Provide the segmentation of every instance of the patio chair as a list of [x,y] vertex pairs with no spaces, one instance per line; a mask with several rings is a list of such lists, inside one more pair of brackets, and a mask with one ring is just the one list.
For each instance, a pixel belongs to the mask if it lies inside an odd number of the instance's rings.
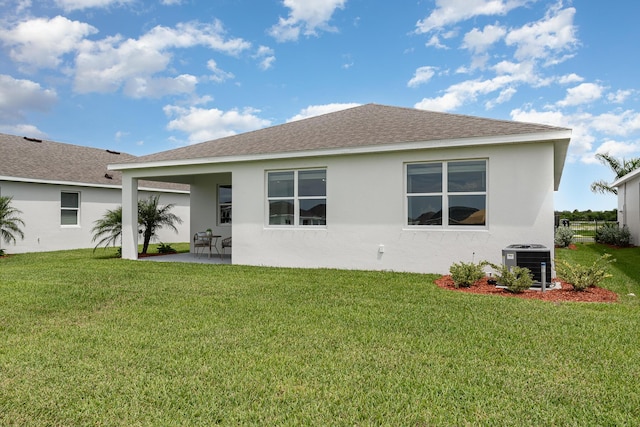
[[196,255],[199,256],[199,252],[205,253],[204,252],[206,248],[208,251],[208,257],[210,258],[211,254],[211,250],[212,240],[211,236],[206,232],[196,232],[193,237],[193,243]]
[[225,248],[231,248],[232,246],[232,237],[229,237],[222,239],[221,244],[222,251],[221,258],[225,253]]

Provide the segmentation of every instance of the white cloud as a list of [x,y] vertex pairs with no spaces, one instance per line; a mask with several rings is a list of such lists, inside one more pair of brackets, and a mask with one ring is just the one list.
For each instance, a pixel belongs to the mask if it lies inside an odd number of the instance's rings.
[[426,83],[435,75],[436,67],[428,66],[418,67],[413,77],[407,84],[407,86],[412,87],[417,87],[422,84]]
[[[558,110],[540,111],[533,109],[528,110],[516,109],[511,112],[511,119],[518,121],[530,122],[572,128],[571,142],[567,159],[571,162],[579,161],[585,164],[598,164],[595,154],[604,152],[608,150],[611,154],[628,155],[635,153],[634,157],[640,155],[640,144],[636,142],[612,142],[610,135],[626,136],[640,132],[640,113],[634,111],[610,112],[597,115],[586,113],[566,114]],[[594,148],[597,141],[606,138],[605,142]]]
[[603,143],[597,148],[596,153],[603,154],[608,154],[614,157],[619,158],[633,157],[640,152],[640,142],[623,142],[611,140],[608,140]]
[[500,92],[499,96],[496,99],[488,101],[484,104],[487,109],[492,109],[497,105],[502,104],[509,101],[512,97],[518,91],[512,87],[508,87]]
[[557,105],[563,107],[580,105],[592,102],[601,98],[604,88],[598,84],[590,83],[583,83],[567,90],[567,94],[565,98],[557,103]]
[[16,79],[11,76],[0,74],[0,120],[7,123],[13,121],[21,119],[26,111],[31,110],[48,111],[57,100],[57,95],[54,90],[42,88],[38,83],[28,80]]
[[329,113],[356,107],[362,105],[357,103],[330,103],[332,104],[317,105],[309,106],[303,109],[296,115],[288,119],[287,122],[291,122]]
[[198,82],[196,77],[188,74],[184,74],[173,78],[161,78],[137,77],[127,80],[123,90],[124,94],[133,98],[159,98],[167,95],[171,95],[189,93],[193,93]]
[[487,105],[491,106],[495,105],[499,100],[502,102],[515,93],[515,86],[523,83],[536,84],[540,82],[532,69],[532,65],[528,63],[513,64],[505,61],[499,64],[496,68],[498,75],[490,79],[482,80],[478,79],[465,81],[452,85],[446,89],[444,95],[432,98],[426,98],[415,104],[415,108],[436,111],[452,111],[460,107],[466,103],[476,101],[480,95],[487,95],[500,90],[500,95],[492,102]]
[[259,67],[263,70],[267,70],[273,67],[273,64],[276,60],[275,53],[273,49],[269,47],[260,45],[258,50],[254,56],[254,58],[259,60]]
[[440,42],[440,39],[438,35],[433,35],[426,44],[426,46],[430,47],[434,47],[438,49],[450,49],[445,45]]
[[554,5],[546,14],[544,18],[536,22],[528,24],[518,29],[513,30],[508,33],[505,39],[507,46],[516,46],[515,58],[519,60],[536,59],[545,59],[550,63],[559,63],[568,56],[554,56],[571,50],[577,45],[576,30],[573,21],[576,10],[572,8],[560,9]]
[[227,80],[236,77],[231,73],[225,71],[219,68],[215,60],[212,59],[207,62],[207,68],[212,71],[212,73],[209,78],[213,81],[217,83],[222,83]]
[[317,35],[318,30],[329,31],[337,31],[328,24],[334,12],[338,9],[343,9],[347,0],[283,0],[283,5],[290,9],[289,16],[285,18],[280,17],[278,23],[270,28],[269,34],[277,40],[281,42],[297,40],[301,34],[306,36]]
[[434,30],[479,16],[486,16],[505,15],[510,11],[529,2],[529,0],[436,0],[436,7],[427,18],[417,22],[416,27],[416,32],[420,34],[429,32]]
[[628,98],[634,94],[634,91],[630,90],[619,90],[614,93],[611,93],[607,95],[607,99],[609,102],[616,103],[620,104],[625,102]]
[[566,75],[562,76],[558,79],[558,83],[563,84],[569,84],[581,82],[585,79],[584,78],[574,73],[573,73]]
[[10,48],[10,57],[15,61],[27,64],[37,68],[54,68],[60,65],[62,56],[75,51],[86,36],[97,33],[97,29],[88,24],[77,21],[72,21],[60,15],[50,19],[42,18],[31,19],[20,23],[10,30],[0,30],[0,40]]
[[506,30],[502,27],[495,25],[486,25],[482,31],[475,28],[465,34],[462,47],[468,49],[474,53],[479,54],[485,52],[490,47],[505,36]]
[[215,108],[209,109],[193,107],[188,108],[172,105],[168,105],[163,108],[166,115],[173,118],[167,125],[167,129],[181,131],[189,134],[188,139],[190,143],[196,143],[233,135],[239,133],[246,132],[262,128],[270,125],[271,121],[260,118],[256,115],[259,111],[251,108],[247,108],[241,111],[235,110],[223,111]]
[[70,11],[91,8],[105,8],[114,5],[118,6],[123,5],[134,2],[134,0],[56,0],[55,3],[60,7],[66,11]]
[[6,125],[0,124],[0,132],[8,134],[26,136],[34,138],[38,138],[43,139],[47,137],[47,134],[36,127],[36,126],[28,124]]
[[[128,87],[138,87],[140,82],[150,82],[155,74],[165,71],[172,59],[172,49],[204,46],[231,55],[235,55],[250,47],[250,43],[238,38],[226,38],[224,29],[218,20],[211,24],[201,24],[196,22],[180,23],[174,28],[159,26],[155,27],[138,39],[123,39],[119,36],[106,38],[95,42],[86,40],[81,44],[76,60],[75,90],[80,93],[99,92],[114,92],[124,85]],[[193,80],[178,76],[164,81],[170,83],[171,88],[166,93],[187,92]],[[144,92],[128,90],[127,94],[139,94]],[[157,94],[160,90],[151,90],[148,94]]]

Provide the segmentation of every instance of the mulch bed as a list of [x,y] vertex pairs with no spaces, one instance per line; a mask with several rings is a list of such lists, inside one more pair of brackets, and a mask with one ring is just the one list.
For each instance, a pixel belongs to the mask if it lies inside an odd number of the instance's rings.
[[[536,290],[526,290],[517,294],[508,291],[491,284],[487,283],[487,278],[482,279],[470,287],[466,288],[463,287],[455,288],[454,283],[450,275],[445,275],[435,280],[435,284],[441,288],[459,292],[496,295],[508,297],[530,299],[535,299],[554,302],[616,302],[618,297],[615,292],[605,289],[597,287],[591,287],[581,291],[574,291],[572,285],[561,281],[561,289],[548,290],[544,292]],[[554,284],[559,280],[553,279]]]

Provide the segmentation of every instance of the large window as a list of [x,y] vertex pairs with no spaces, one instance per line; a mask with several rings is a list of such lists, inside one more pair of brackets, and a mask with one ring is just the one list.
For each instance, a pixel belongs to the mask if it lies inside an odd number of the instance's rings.
[[407,217],[408,225],[425,226],[486,226],[486,199],[487,195],[486,172],[486,160],[472,160],[470,161],[456,161],[408,164],[406,168],[406,183]]
[[218,199],[219,225],[230,224],[232,223],[232,189],[231,185],[218,185]]
[[61,192],[61,225],[79,225],[79,197],[81,195],[77,192]]
[[307,226],[326,226],[326,169],[314,169],[312,170],[277,171],[267,172],[268,225]]

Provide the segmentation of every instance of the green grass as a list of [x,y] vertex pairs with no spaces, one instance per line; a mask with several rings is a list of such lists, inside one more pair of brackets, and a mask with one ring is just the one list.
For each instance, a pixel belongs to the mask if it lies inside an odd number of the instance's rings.
[[[140,262],[112,259],[113,249],[16,255],[0,259],[0,425],[111,425],[123,426],[248,425],[378,425],[401,426],[452,425],[639,425],[640,419],[640,316],[635,298],[622,296],[617,304],[555,303],[449,292],[433,285],[436,275]],[[605,284],[625,296],[630,290],[639,295],[637,249],[615,251],[615,277]],[[588,261],[607,248],[580,244],[578,251],[559,250],[559,256]]]

